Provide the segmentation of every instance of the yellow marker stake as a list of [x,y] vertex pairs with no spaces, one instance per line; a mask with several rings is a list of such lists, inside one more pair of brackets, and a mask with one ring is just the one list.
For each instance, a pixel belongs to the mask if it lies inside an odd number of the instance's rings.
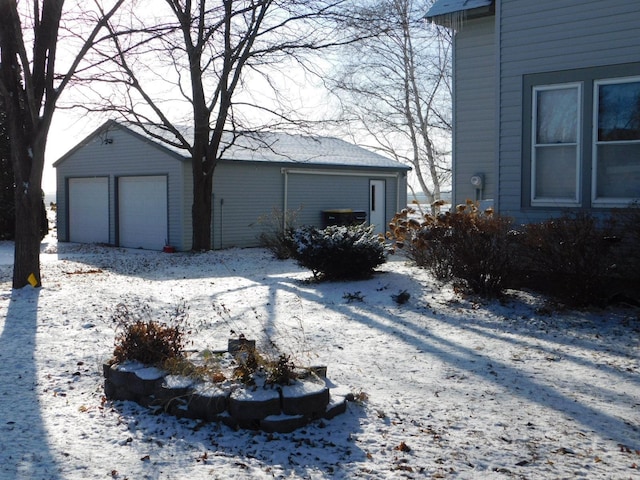
[[38,281],[36,277],[32,272],[28,277],[27,279],[29,283],[30,283],[32,287],[36,287],[38,283]]

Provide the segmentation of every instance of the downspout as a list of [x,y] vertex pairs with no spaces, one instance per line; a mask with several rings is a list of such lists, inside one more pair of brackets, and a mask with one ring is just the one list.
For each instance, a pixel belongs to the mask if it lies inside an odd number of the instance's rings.
[[[496,1],[495,3],[495,51],[496,71],[497,81],[495,82],[497,90],[496,95],[496,104],[495,109],[496,113],[495,126],[495,131],[497,134],[495,140],[495,181],[493,207],[495,212],[500,213],[501,193],[501,171],[500,160],[501,154],[500,150],[501,124],[501,87],[502,83],[501,74],[501,57],[500,53],[501,49],[501,17],[502,1]],[[520,164],[522,169],[522,151],[520,154]],[[520,189],[522,193],[522,183]],[[522,171],[520,177],[522,178]]]
[[452,56],[452,123],[453,127],[452,130],[451,145],[452,149],[451,154],[451,167],[452,171],[451,194],[451,211],[458,202],[457,197],[457,191],[458,175],[456,174],[457,166],[457,70],[456,66],[457,36],[454,31],[453,35]]
[[[396,207],[395,211],[398,213],[401,211],[400,206],[400,202],[401,196],[400,187],[401,183],[400,179],[400,175],[399,173],[396,177]],[[406,197],[406,191],[405,193],[405,199]]]
[[224,210],[224,198],[221,198],[220,201],[220,247],[222,250],[223,246],[223,230]]
[[215,241],[215,235],[216,231],[215,222],[216,215],[215,214],[215,203],[216,197],[214,192],[212,195],[212,205],[211,226],[211,240],[212,246],[211,244],[212,249],[216,250]]
[[283,204],[283,223],[282,227],[284,232],[286,232],[287,225],[286,222],[287,217],[288,199],[288,169],[283,169],[280,170],[284,176],[284,181]]

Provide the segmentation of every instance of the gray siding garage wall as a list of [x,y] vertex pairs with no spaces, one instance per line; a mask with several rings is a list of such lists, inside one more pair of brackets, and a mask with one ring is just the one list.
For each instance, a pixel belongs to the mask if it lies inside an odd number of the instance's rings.
[[[462,203],[469,199],[473,200],[494,198],[496,188],[496,131],[497,127],[496,110],[497,102],[495,28],[495,16],[466,21],[455,36],[454,104],[453,175],[454,180],[453,191],[454,204]],[[470,183],[471,176],[479,173],[484,174],[484,189],[479,193]]]
[[109,189],[109,244],[118,245],[117,214],[118,210],[117,179],[122,176],[166,175],[168,179],[167,192],[168,197],[169,241],[179,249],[189,249],[191,244],[185,244],[184,232],[184,212],[190,210],[190,205],[185,211],[184,194],[185,186],[183,161],[177,156],[122,129],[112,128],[80,145],[56,162],[57,176],[57,202],[58,238],[62,241],[69,241],[69,227],[68,182],[74,178],[108,177]]
[[369,215],[369,206],[368,202],[369,194],[369,182],[367,177],[348,176],[342,177],[316,174],[312,175],[301,173],[289,173],[288,205],[290,209],[300,209],[299,223],[322,226],[323,222],[322,212],[327,210],[350,209],[356,211],[364,211]]
[[[299,173],[289,173],[288,202],[288,209],[295,209],[300,208],[299,223],[323,226],[322,212],[326,210],[333,210],[350,209],[356,211],[364,211],[367,216],[367,221],[370,221],[370,180],[381,180],[385,182],[385,214],[386,224],[399,211],[406,207],[406,185],[404,181],[398,182],[398,176],[383,172],[374,172],[342,171],[340,176],[318,173],[313,174]],[[397,188],[400,182],[400,190]]]
[[523,79],[525,75],[549,72],[560,72],[612,65],[619,65],[640,61],[640,4],[634,0],[528,0],[503,0],[497,2],[496,15],[499,20],[499,37],[500,60],[499,71],[500,93],[500,127],[499,131],[500,183],[498,208],[501,214],[510,215],[521,221],[536,221],[546,218],[558,210],[541,208],[522,208],[523,159],[528,153],[523,151],[523,112]]
[[316,168],[310,169],[310,173],[303,173],[302,168],[292,168],[290,164],[266,164],[262,162],[236,162],[225,161],[217,167],[214,179],[212,234],[214,248],[243,247],[257,246],[260,233],[270,228],[269,219],[273,218],[274,211],[282,212],[285,207],[285,180],[287,211],[297,211],[295,219],[297,225],[314,225],[319,227],[323,225],[322,211],[326,210],[343,209],[362,210],[369,216],[369,181],[373,179],[384,180],[386,186],[385,211],[388,222],[398,210],[406,206],[406,186],[405,176],[398,182],[398,176],[384,172],[366,172],[355,170],[326,169],[326,173]]
[[261,225],[259,221],[260,217],[271,217],[274,208],[282,210],[283,201],[282,199],[283,177],[278,166],[260,163],[234,161],[221,163],[216,169],[214,176],[213,194],[212,237],[213,248],[244,247],[257,246],[259,233],[268,225]]

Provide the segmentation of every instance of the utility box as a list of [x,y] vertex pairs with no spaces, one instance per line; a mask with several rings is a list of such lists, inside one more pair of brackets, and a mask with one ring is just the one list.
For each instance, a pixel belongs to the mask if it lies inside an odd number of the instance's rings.
[[323,225],[325,228],[330,225],[345,226],[365,223],[367,219],[367,213],[363,211],[355,211],[351,209],[334,209],[322,211]]

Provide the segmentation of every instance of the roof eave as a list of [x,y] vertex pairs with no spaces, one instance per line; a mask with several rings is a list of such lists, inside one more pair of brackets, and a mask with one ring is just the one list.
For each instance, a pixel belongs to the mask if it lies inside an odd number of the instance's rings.
[[385,172],[389,171],[398,172],[402,171],[407,172],[412,170],[411,167],[403,164],[393,165],[352,165],[341,163],[327,163],[308,161],[283,161],[240,159],[231,159],[222,157],[219,161],[221,163],[237,163],[263,165],[275,166],[283,168],[308,168],[332,170],[352,170],[375,171]]
[[457,29],[458,26],[465,21],[484,17],[493,16],[495,15],[495,2],[489,5],[471,9],[459,10],[436,15],[431,15],[427,14],[426,20],[432,23],[449,28]]
[[185,161],[189,160],[189,157],[180,154],[171,150],[157,140],[146,137],[122,124],[112,119],[106,121],[66,153],[53,163],[52,167],[57,168],[76,152],[87,145],[102,133],[114,129],[122,130],[140,139],[146,143],[154,147],[162,150],[169,155],[181,161]]

